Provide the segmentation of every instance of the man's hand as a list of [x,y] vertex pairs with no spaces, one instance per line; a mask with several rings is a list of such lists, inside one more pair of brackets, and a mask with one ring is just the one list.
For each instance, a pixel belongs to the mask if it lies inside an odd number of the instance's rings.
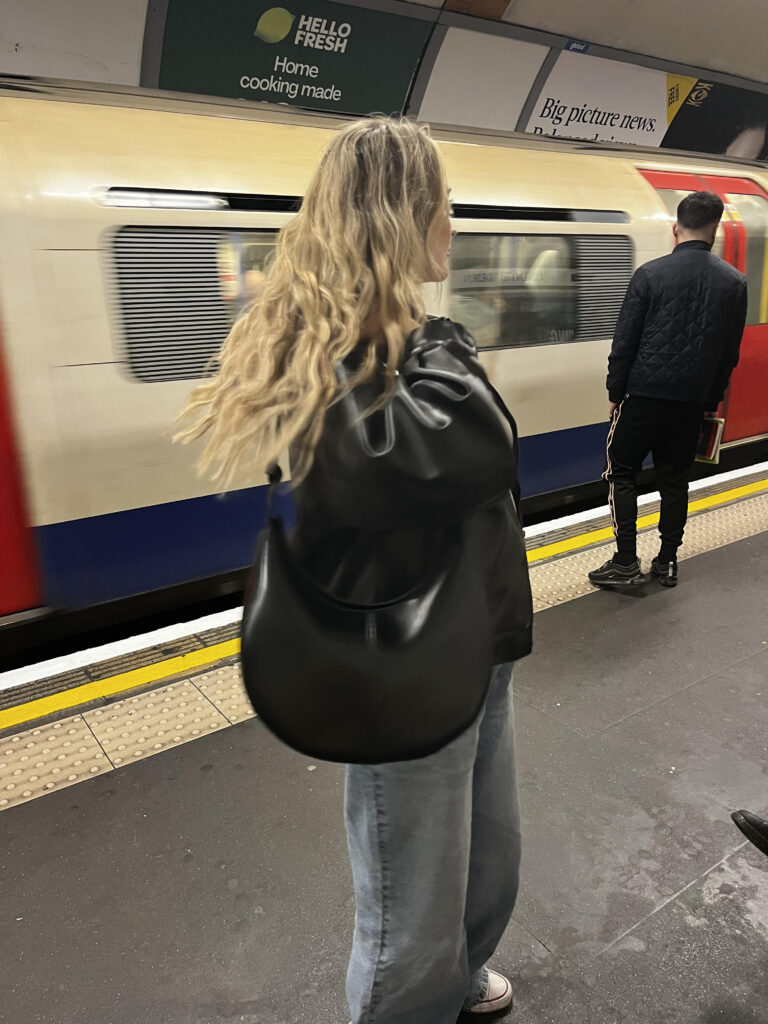
[[618,407],[618,403],[614,402],[610,402],[609,409],[609,417],[612,419]]
[[711,411],[705,411],[704,416],[705,420],[713,419],[717,418],[717,410],[713,410]]

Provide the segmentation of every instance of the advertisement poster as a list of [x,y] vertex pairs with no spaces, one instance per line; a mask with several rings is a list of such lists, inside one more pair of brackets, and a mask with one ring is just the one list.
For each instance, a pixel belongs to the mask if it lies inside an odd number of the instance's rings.
[[558,58],[537,100],[526,131],[541,135],[658,147],[667,134],[668,128],[696,84],[695,78],[658,71],[597,57],[576,51],[564,51]]
[[700,79],[690,92],[664,137],[662,144],[665,148],[720,154],[752,160],[768,160],[768,95],[720,83]]
[[453,27],[448,29],[435,63],[419,112],[420,119],[444,124],[465,125],[515,131],[524,104],[548,52],[548,47]]
[[279,7],[268,3],[244,3],[240,0],[169,0],[159,80],[161,89],[293,105],[352,114],[401,112],[432,27],[431,22],[323,0],[298,0]]

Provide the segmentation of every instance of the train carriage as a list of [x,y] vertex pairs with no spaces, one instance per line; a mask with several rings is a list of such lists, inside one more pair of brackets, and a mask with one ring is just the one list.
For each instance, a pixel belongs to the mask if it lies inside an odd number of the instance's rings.
[[[263,510],[264,488],[245,478],[223,497],[194,471],[194,452],[171,444],[172,423],[195,381],[205,374],[232,322],[258,289],[277,231],[292,217],[320,153],[341,119],[270,106],[62,86],[0,79],[0,538],[0,616],[15,616],[33,608],[84,608],[202,580],[215,582],[247,566]],[[764,167],[728,161],[436,127],[433,131],[447,160],[457,228],[449,282],[428,294],[429,308],[464,321],[477,338],[487,370],[518,418],[521,436],[521,473],[525,496],[551,508],[599,477],[606,431],[605,369],[611,334],[633,268],[670,250],[673,211],[681,195],[697,188],[715,189],[727,203],[717,251],[749,275],[750,303],[742,357],[724,404],[730,446],[750,445],[768,435],[768,178]]]

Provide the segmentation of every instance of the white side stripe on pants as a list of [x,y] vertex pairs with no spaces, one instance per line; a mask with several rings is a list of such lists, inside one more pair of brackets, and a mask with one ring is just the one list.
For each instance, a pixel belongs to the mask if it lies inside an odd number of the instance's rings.
[[605,471],[602,475],[605,480],[609,482],[609,505],[611,516],[612,529],[616,538],[617,535],[618,523],[616,513],[614,495],[614,486],[613,481],[608,480],[609,476],[612,472],[612,467],[610,455],[610,448],[621,413],[624,402],[628,396],[625,397],[615,410],[613,420],[607,437],[606,448],[606,457],[607,467]]

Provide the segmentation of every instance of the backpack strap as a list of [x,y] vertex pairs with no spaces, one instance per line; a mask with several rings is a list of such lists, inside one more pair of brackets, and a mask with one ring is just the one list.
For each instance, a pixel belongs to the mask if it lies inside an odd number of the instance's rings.
[[267,477],[269,484],[265,510],[265,519],[268,520],[272,517],[272,510],[274,501],[278,488],[283,476],[281,468],[276,462],[267,469]]

